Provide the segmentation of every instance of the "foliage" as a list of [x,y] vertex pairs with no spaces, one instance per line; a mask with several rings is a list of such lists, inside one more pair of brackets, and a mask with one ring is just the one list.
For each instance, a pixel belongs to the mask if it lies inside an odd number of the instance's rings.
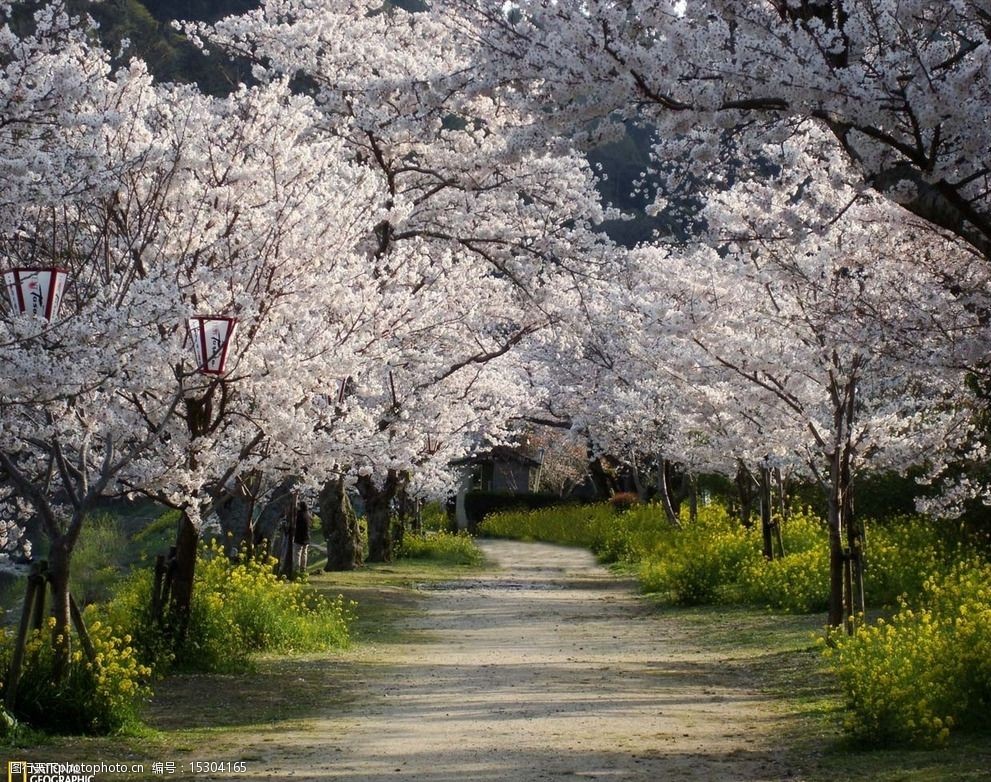
[[792,613],[808,613],[822,611],[827,607],[829,591],[828,560],[828,548],[824,539],[819,545],[804,551],[800,551],[768,562],[762,558],[753,560],[744,570],[741,585],[744,602],[780,609]]
[[748,562],[743,571],[740,585],[742,598],[745,602],[797,613],[805,613],[823,610],[826,606],[829,594],[828,565],[828,541],[823,521],[807,509],[793,514],[780,525],[785,556],[771,561],[758,557]]
[[208,671],[233,671],[249,667],[251,654],[262,652],[302,652],[345,647],[349,642],[349,626],[352,620],[351,607],[340,597],[330,601],[301,584],[276,577],[274,570],[275,561],[270,558],[230,561],[216,541],[202,548],[197,565],[194,594],[185,642],[173,651],[163,630],[150,613],[151,575],[148,571],[138,573],[123,586],[107,609],[108,615],[119,621],[129,622],[146,659],[162,668],[171,661],[177,668]]
[[[646,504],[616,516],[607,504],[555,507],[540,511],[499,513],[487,517],[480,532],[492,536],[545,541],[587,547],[607,562],[620,562],[636,566],[643,591],[662,593],[679,603],[742,602],[793,612],[822,611],[828,599],[828,540],[824,521],[809,509],[793,512],[781,525],[785,556],[767,562],[762,556],[759,530],[747,530],[719,503],[700,507],[696,521],[683,516],[680,531],[665,523],[660,508]],[[872,606],[895,605],[900,595],[919,595],[924,581],[932,575],[945,572],[966,551],[965,539],[951,528],[922,516],[912,516],[869,525],[865,589]]]
[[903,599],[899,612],[888,622],[881,619],[850,636],[838,638],[836,649],[825,650],[842,685],[850,712],[845,727],[863,742],[930,745],[943,743],[955,728],[987,726],[991,695],[991,566],[974,558],[956,563],[946,575],[926,580],[921,598],[916,606]]
[[471,525],[478,525],[490,514],[517,509],[534,509],[558,506],[562,504],[562,500],[558,495],[551,493],[529,493],[521,494],[474,490],[466,493],[465,498],[465,511]]
[[120,578],[120,556],[126,545],[126,538],[118,520],[109,515],[97,515],[90,519],[88,524],[82,529],[73,553],[73,567],[71,579],[71,589],[75,598],[84,605],[109,599],[115,584]]
[[[606,504],[583,506],[558,505],[539,510],[505,510],[487,515],[479,528],[479,534],[492,537],[542,541],[589,548],[598,553],[603,550],[608,532],[612,528],[623,530],[633,516],[626,516],[619,522]],[[617,543],[622,543],[622,536],[616,536]]]
[[[56,621],[50,617],[47,627],[32,633],[28,638],[13,714],[31,726],[55,733],[105,734],[118,732],[137,725],[137,708],[142,700],[151,694],[147,684],[151,669],[139,662],[130,635],[117,636],[111,628],[98,621],[92,622],[88,628],[95,654],[91,662],[77,645],[72,653],[68,670],[61,681],[57,681],[51,633]],[[14,638],[5,633],[0,638],[0,667],[7,671],[13,652]]]
[[424,530],[434,532],[449,531],[451,522],[443,503],[437,501],[425,503],[421,511],[421,525]]
[[484,556],[467,532],[452,533],[440,531],[420,536],[406,533],[399,554],[400,558],[433,560],[458,565],[476,565],[482,562]]
[[702,507],[695,520],[684,519],[680,530],[670,530],[658,539],[654,551],[641,562],[639,574],[641,586],[645,591],[668,593],[676,603],[693,605],[732,600],[732,587],[740,580],[741,567],[758,557],[755,538],[719,504]]
[[867,532],[868,538],[865,578],[865,590],[873,605],[895,607],[903,595],[914,596],[922,593],[924,583],[932,576],[945,573],[952,564],[965,556],[966,539],[959,529],[949,522],[917,516],[902,516],[870,527]]

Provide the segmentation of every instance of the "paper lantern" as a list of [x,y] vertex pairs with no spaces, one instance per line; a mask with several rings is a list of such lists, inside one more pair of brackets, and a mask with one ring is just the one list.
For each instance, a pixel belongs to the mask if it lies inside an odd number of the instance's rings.
[[187,321],[192,339],[198,370],[207,375],[222,375],[224,371],[231,339],[234,333],[237,322],[236,318],[220,316],[194,316]]
[[13,312],[19,315],[27,314],[44,318],[50,322],[57,316],[68,275],[67,270],[52,267],[50,268],[16,268],[2,272]]

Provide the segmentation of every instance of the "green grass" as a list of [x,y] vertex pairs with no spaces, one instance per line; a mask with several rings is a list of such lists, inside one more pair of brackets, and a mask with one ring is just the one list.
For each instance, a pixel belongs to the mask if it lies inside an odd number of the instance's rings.
[[[404,560],[393,563],[371,564],[351,572],[310,574],[306,586],[331,599],[341,595],[358,603],[352,628],[353,647],[317,654],[256,656],[244,671],[221,674],[182,674],[169,676],[155,684],[155,693],[144,712],[146,728],[115,737],[48,736],[27,730],[14,742],[0,743],[0,754],[37,761],[74,762],[127,759],[148,764],[196,753],[194,758],[255,759],[259,748],[270,742],[277,743],[286,730],[307,730],[307,720],[332,716],[345,722],[360,719],[360,706],[351,706],[363,697],[370,668],[386,664],[390,646],[409,642],[414,635],[405,625],[420,612],[423,596],[418,585],[447,581],[483,570],[479,566],[453,565],[427,560]],[[114,777],[124,780],[148,778],[147,774]],[[249,737],[252,750],[231,749],[242,747]]]
[[816,639],[821,637],[826,614],[804,615],[773,613],[747,607],[674,607],[651,599],[657,611],[664,613],[701,649],[722,654],[726,667],[754,680],[761,692],[772,698],[780,721],[778,743],[803,782],[966,782],[988,779],[991,751],[986,735],[966,734],[952,735],[946,745],[937,749],[869,749],[853,743],[842,731],[843,703],[836,682],[825,669]]

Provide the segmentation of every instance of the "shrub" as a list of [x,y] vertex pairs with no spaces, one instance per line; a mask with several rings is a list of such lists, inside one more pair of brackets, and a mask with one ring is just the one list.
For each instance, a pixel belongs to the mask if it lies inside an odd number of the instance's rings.
[[[34,632],[28,637],[14,708],[14,715],[33,727],[54,733],[111,734],[138,725],[137,708],[141,700],[151,694],[146,683],[151,672],[148,667],[139,663],[129,636],[117,637],[111,628],[95,620],[88,628],[95,654],[91,662],[77,646],[72,653],[68,670],[60,683],[55,681],[55,658],[50,635],[55,621],[52,617],[47,628]],[[13,638],[4,633],[0,638],[0,666],[7,671],[13,654]]]
[[591,547],[604,562],[620,562],[633,565],[654,554],[675,532],[674,528],[668,523],[662,510],[658,505],[648,505],[636,504],[618,516],[614,513],[608,515],[604,510],[594,518],[594,538]]
[[595,549],[599,531],[603,525],[603,519],[612,519],[611,511],[604,505],[589,506],[566,505],[552,507],[539,511],[516,509],[489,514],[479,528],[479,533],[487,536],[526,540],[533,540],[579,546]]
[[655,550],[643,559],[639,573],[641,586],[645,591],[667,593],[676,602],[684,604],[698,604],[731,600],[743,568],[756,554],[754,538],[721,506],[712,505],[701,508],[695,520],[683,519],[680,531],[669,528],[655,538]]
[[458,565],[476,565],[482,562],[484,556],[467,532],[451,533],[443,531],[420,536],[406,534],[399,552],[400,558],[438,561]]
[[796,613],[809,613],[823,610],[827,607],[829,594],[828,545],[823,539],[817,546],[770,561],[756,556],[744,569],[741,586],[743,601],[749,603]]
[[947,574],[926,580],[920,605],[913,608],[903,599],[901,608],[889,623],[882,620],[838,640],[836,649],[825,651],[838,677],[850,712],[845,726],[856,738],[871,743],[930,745],[942,743],[956,726],[974,726],[986,722],[991,699],[991,565],[972,559],[953,566]]
[[566,500],[555,494],[547,493],[528,493],[520,494],[472,490],[465,494],[465,511],[468,519],[471,532],[491,514],[506,511],[515,510],[548,508],[568,504]]
[[917,516],[904,516],[871,526],[867,533],[868,540],[865,576],[865,590],[872,603],[879,606],[896,606],[903,595],[915,596],[922,593],[924,582],[931,576],[947,572],[953,561],[961,558],[959,533],[944,522]]
[[150,612],[151,574],[146,571],[137,574],[121,588],[106,611],[117,622],[129,621],[134,628],[144,659],[162,669],[172,662],[178,668],[208,671],[229,671],[241,669],[248,665],[250,656],[257,652],[304,652],[346,646],[349,641],[350,607],[340,598],[328,600],[298,582],[290,582],[275,575],[273,558],[230,561],[218,543],[202,547],[197,566],[192,605],[185,642],[175,649]]
[[824,520],[810,508],[805,509],[791,513],[786,520],[780,522],[783,544],[786,555],[801,553],[816,549],[821,550],[824,545],[828,547],[828,534]]

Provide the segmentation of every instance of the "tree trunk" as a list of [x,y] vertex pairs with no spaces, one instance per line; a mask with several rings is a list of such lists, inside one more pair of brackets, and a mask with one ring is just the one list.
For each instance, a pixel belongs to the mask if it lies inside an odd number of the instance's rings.
[[595,489],[597,499],[601,501],[607,501],[613,493],[615,488],[615,483],[608,474],[603,465],[600,457],[594,456],[590,448],[588,451],[588,468],[589,476]]
[[422,524],[422,515],[424,500],[418,497],[411,501],[409,525],[412,533],[416,535],[421,535],[423,531]]
[[55,655],[53,677],[55,682],[62,682],[68,673],[71,656],[71,616],[69,583],[71,555],[72,551],[64,538],[60,536],[51,541],[47,571],[47,577],[52,598],[51,613],[55,621],[52,633],[53,651]]
[[753,480],[751,472],[741,459],[738,463],[738,469],[734,481],[737,488],[738,496],[740,504],[739,509],[741,523],[749,530],[752,526],[752,518],[754,494],[753,489]]
[[668,477],[670,463],[659,454],[658,457],[658,468],[657,479],[658,489],[662,502],[662,506],[668,521],[673,527],[680,527],[679,510],[680,501],[676,503],[676,498],[673,497],[670,489]]
[[828,626],[836,628],[841,627],[844,622],[843,591],[844,558],[838,508],[831,497],[829,504],[828,513],[829,553],[829,577],[830,589],[828,607]]
[[646,486],[641,478],[640,471],[637,465],[636,457],[635,453],[631,454],[630,468],[630,472],[633,482],[635,491],[641,504],[648,501],[649,487]]
[[851,474],[850,459],[848,454],[842,465],[842,474],[844,485],[843,517],[846,529],[849,576],[848,584],[850,618],[866,613],[866,603],[864,589],[864,531],[860,522],[854,512],[854,482]]
[[199,536],[198,529],[184,512],[180,518],[175,547],[175,555],[170,602],[174,624],[173,631],[176,640],[181,641],[185,639],[190,614]]
[[393,528],[392,533],[393,541],[393,545],[396,551],[400,550],[403,544],[407,527],[409,522],[411,502],[406,491],[407,479],[404,475],[400,488],[397,493],[397,512],[392,520]]
[[284,547],[278,573],[289,580],[295,579],[295,550],[294,546],[296,526],[296,519],[298,503],[297,495],[294,491],[290,498],[284,523]]
[[764,558],[769,561],[774,559],[773,542],[771,494],[771,480],[770,469],[766,466],[762,466],[760,472],[760,508],[763,554]]
[[323,569],[328,572],[352,570],[362,564],[363,554],[358,521],[348,497],[343,476],[329,480],[323,485],[318,500],[322,528],[327,548],[327,560]]
[[391,504],[399,485],[397,472],[391,469],[382,488],[378,488],[369,476],[360,476],[356,484],[364,502],[368,529],[368,562],[391,562],[394,558],[395,554],[391,523]]
[[829,574],[830,590],[828,608],[828,625],[837,629],[845,624],[844,577],[846,555],[843,546],[843,498],[842,471],[840,465],[841,458],[838,449],[830,455],[830,483],[827,507],[827,520],[829,536],[830,560]]

